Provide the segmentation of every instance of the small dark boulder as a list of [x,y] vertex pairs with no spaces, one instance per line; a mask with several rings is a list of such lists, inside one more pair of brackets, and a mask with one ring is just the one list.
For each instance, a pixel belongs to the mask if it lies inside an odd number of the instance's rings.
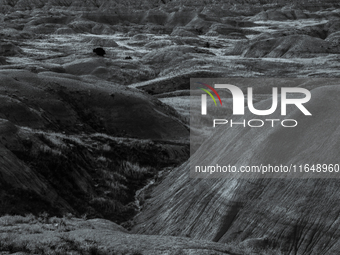
[[210,43],[208,42],[207,41],[204,45],[205,48],[210,48]]
[[132,57],[131,56],[127,56],[127,57],[124,58],[126,59],[132,59]]
[[102,48],[97,48],[93,49],[93,52],[100,56],[104,56],[106,53],[104,49]]

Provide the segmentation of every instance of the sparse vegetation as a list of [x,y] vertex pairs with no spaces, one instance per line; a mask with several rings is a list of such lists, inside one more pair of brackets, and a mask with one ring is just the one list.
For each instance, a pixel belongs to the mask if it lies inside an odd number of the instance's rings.
[[[28,136],[30,141],[34,141],[34,145],[30,144],[29,149],[15,153],[34,170],[39,172],[43,176],[57,189],[59,193],[75,209],[74,213],[79,217],[86,214],[86,218],[103,217],[119,222],[127,221],[137,212],[137,208],[133,205],[135,198],[135,192],[146,184],[148,179],[152,178],[164,167],[162,158],[156,155],[165,155],[167,149],[157,142],[148,140],[117,138],[103,134],[95,134],[91,136],[67,135],[54,132],[46,132],[26,128],[21,130],[21,135],[26,143]],[[49,215],[60,216],[60,212],[45,209],[46,213],[42,213],[38,216],[41,222],[47,221]],[[87,182],[91,187],[90,192],[83,189],[79,183]],[[1,208],[5,211],[11,202],[10,198]],[[25,210],[17,208],[13,213],[26,214]],[[91,155],[85,160],[83,155]],[[78,177],[77,171],[82,177]],[[90,175],[92,179],[88,180]]]
[[[75,238],[66,233],[77,228],[77,226],[74,221],[67,216],[62,218],[53,217],[49,217],[47,213],[43,213],[39,216],[33,216],[32,214],[24,216],[10,216],[8,215],[0,217],[0,252],[4,252],[7,251],[11,253],[20,252],[24,252],[28,254],[51,254],[55,255],[73,253],[71,254],[91,255],[95,254],[100,255],[108,254],[103,248],[99,248],[98,244],[94,241],[85,242],[81,242]],[[16,231],[20,228],[20,234],[25,235],[31,235],[44,233],[57,232],[52,239],[57,239],[54,241],[43,242],[39,241],[32,243],[29,238],[24,238]]]

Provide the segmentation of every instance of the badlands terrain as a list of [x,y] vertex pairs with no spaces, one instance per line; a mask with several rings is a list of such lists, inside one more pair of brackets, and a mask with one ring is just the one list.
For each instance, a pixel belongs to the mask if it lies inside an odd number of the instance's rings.
[[[236,254],[340,254],[339,196],[340,184],[337,179],[195,179],[189,178],[190,131],[200,137],[191,153],[193,162],[204,157],[206,151],[214,145],[213,157],[205,160],[248,164],[276,160],[287,164],[302,161],[311,163],[321,161],[339,163],[339,150],[340,46],[340,10],[336,1],[175,1],[46,1],[32,0],[0,1],[0,254],[145,254],[202,254],[211,255]],[[313,110],[313,121],[304,121],[300,127],[288,132],[282,128],[267,130],[234,129],[226,134],[218,129],[212,139],[206,140],[207,130],[191,130],[189,114],[190,104],[190,78],[256,78],[254,89],[259,105],[266,107],[273,83],[264,83],[264,78],[283,79],[298,78],[295,85],[311,90],[314,98],[307,106]],[[98,47],[105,48],[106,54],[103,58],[92,51]],[[241,138],[248,142],[236,142]]]

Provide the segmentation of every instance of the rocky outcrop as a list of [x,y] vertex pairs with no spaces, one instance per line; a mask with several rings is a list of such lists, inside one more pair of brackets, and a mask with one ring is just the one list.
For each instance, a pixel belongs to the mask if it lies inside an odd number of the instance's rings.
[[55,32],[55,33],[60,35],[67,34],[75,34],[75,31],[74,30],[70,28],[65,28],[65,27],[63,28],[58,28]]
[[[318,54],[335,53],[339,51],[338,47],[334,48],[327,42],[321,39],[305,35],[292,35],[276,38],[271,38],[258,41],[253,43],[246,47],[242,54],[243,57],[258,58],[268,57],[275,58],[313,57]],[[235,46],[240,48],[240,45]]]
[[[205,49],[201,49],[197,47],[193,47],[186,45],[173,45],[175,46],[170,46],[162,48],[161,50],[157,49],[150,52],[143,56],[142,61],[148,64],[157,66],[158,65],[162,65],[164,69],[164,64],[169,65],[173,65],[177,64],[186,59],[192,58],[192,54],[205,54],[214,55],[209,50]],[[194,38],[184,38],[178,41],[182,44],[186,42],[191,43],[197,43],[197,40]],[[201,40],[201,44],[205,44],[205,42]],[[185,40],[188,39],[189,41]]]
[[119,46],[113,39],[103,38],[94,37],[90,37],[85,41],[87,41],[95,47],[119,47]]
[[23,51],[17,46],[11,42],[0,42],[0,56],[13,56],[18,55],[23,53]]
[[281,9],[271,9],[264,11],[261,12],[257,14],[253,17],[250,19],[253,21],[266,20],[270,20],[283,21],[288,20],[305,19],[313,17],[313,18],[317,18],[318,16],[314,14],[310,14],[310,13],[305,11],[301,8],[284,7]]
[[177,27],[172,31],[171,36],[190,37],[197,37],[197,34],[194,33],[182,27]]
[[158,41],[153,41],[146,44],[145,47],[148,48],[152,48],[150,49],[157,48],[161,48],[173,45],[173,42],[170,40],[156,40]]
[[215,24],[211,26],[209,31],[211,32],[215,32],[221,35],[229,35],[231,33],[240,33],[243,31],[235,27],[230,25],[219,24]]
[[199,14],[195,16],[185,27],[190,30],[196,31],[196,33],[200,35],[205,33],[208,32],[209,29],[216,21],[210,19],[204,15],[201,15]]
[[174,12],[170,13],[167,22],[167,26],[172,27],[184,26],[188,24],[195,16],[196,15],[195,12],[188,9],[186,10],[181,10]]
[[328,42],[329,42],[332,47],[338,47],[336,46],[340,45],[340,31],[338,32],[332,33],[332,34],[328,36],[325,40]]

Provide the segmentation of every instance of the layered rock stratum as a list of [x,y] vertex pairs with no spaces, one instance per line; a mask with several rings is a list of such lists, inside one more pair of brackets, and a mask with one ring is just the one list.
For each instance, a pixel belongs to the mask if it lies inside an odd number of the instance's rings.
[[[340,226],[338,222],[339,209],[338,205],[339,181],[335,179],[275,179],[265,179],[258,176],[249,179],[221,177],[217,179],[201,179],[190,178],[190,165],[216,165],[250,165],[269,164],[276,165],[332,163],[338,163],[339,153],[338,146],[340,121],[336,113],[339,105],[340,88],[336,85],[312,89],[312,100],[305,105],[314,115],[309,119],[296,109],[287,117],[301,120],[298,126],[288,130],[282,126],[263,128],[240,128],[228,129],[222,127],[203,143],[190,160],[171,173],[154,191],[143,212],[137,218],[138,224],[135,228],[136,233],[184,236],[224,243],[235,241],[280,248],[286,254],[336,254],[339,249],[338,239]],[[264,110],[271,105],[271,99],[260,103]],[[245,115],[246,120],[253,116]]]

